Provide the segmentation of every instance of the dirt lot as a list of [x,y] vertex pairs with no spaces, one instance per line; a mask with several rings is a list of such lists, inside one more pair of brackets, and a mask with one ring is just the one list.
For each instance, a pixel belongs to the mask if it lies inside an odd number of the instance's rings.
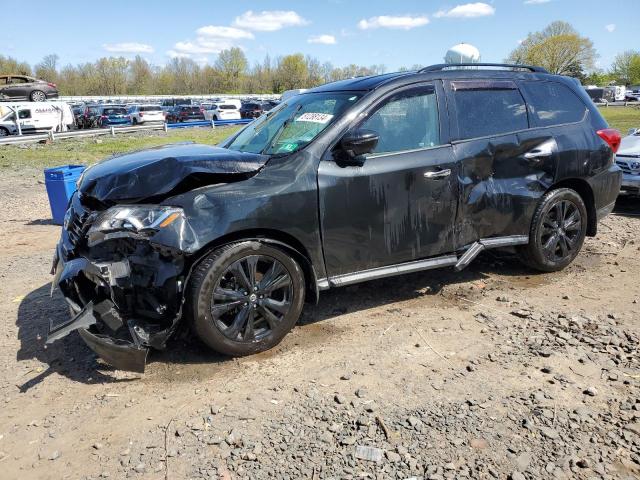
[[574,265],[560,273],[540,275],[525,270],[509,255],[488,253],[459,275],[447,270],[422,273],[325,292],[317,306],[308,305],[301,322],[274,351],[238,360],[225,359],[209,352],[187,334],[180,335],[166,352],[153,353],[145,376],[115,371],[100,362],[75,333],[46,349],[44,345],[49,319],[68,315],[60,295],[49,298],[51,259],[59,228],[51,224],[40,170],[7,171],[0,181],[0,316],[4,323],[0,385],[0,475],[3,479],[190,478],[514,478],[640,478],[640,316],[638,312],[640,260],[640,201],[626,200],[601,225],[599,237],[588,240]]

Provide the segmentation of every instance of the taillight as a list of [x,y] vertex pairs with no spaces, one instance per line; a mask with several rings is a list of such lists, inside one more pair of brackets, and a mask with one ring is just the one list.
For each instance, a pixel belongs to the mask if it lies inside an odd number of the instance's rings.
[[101,119],[108,119],[108,116],[106,115],[101,115]]
[[145,115],[144,114],[143,112],[139,112],[139,116],[141,117]]
[[618,150],[621,142],[621,135],[619,131],[615,129],[609,128],[601,129],[596,132],[610,147],[615,154]]
[[57,88],[57,85],[54,83],[48,83],[48,87],[49,86],[53,88]]

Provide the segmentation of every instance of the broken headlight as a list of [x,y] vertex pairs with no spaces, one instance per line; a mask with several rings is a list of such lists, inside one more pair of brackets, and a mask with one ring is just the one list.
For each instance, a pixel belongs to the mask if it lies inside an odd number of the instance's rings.
[[115,206],[107,210],[98,216],[89,231],[89,236],[91,233],[124,230],[136,232],[141,232],[147,230],[157,230],[166,227],[172,223],[182,215],[182,209],[173,207],[151,206]]

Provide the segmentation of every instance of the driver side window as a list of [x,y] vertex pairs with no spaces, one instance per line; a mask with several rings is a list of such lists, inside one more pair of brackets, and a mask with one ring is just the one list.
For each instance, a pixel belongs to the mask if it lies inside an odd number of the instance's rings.
[[433,86],[429,86],[400,92],[390,97],[359,127],[375,131],[379,136],[378,144],[372,154],[391,153],[428,148],[440,145],[440,134],[436,94]]

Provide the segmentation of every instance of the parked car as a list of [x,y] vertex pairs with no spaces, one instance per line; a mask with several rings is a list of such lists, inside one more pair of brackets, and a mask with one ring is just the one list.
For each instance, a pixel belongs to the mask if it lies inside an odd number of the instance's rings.
[[189,121],[201,120],[205,120],[204,110],[199,106],[178,106],[167,110],[166,115],[166,119],[167,123],[175,123]]
[[42,80],[30,76],[13,74],[11,75],[0,75],[0,101],[7,101],[11,100],[18,101],[45,101],[49,99],[54,99],[58,97],[57,86],[53,83]]
[[72,198],[55,258],[53,286],[59,287],[74,312],[74,318],[50,328],[48,343],[76,330],[96,353],[116,368],[143,371],[149,348],[163,348],[181,320],[187,322],[207,345],[223,354],[236,356],[253,354],[276,346],[299,319],[305,301],[317,301],[319,291],[373,279],[442,267],[465,268],[483,249],[512,248],[531,269],[547,272],[564,269],[578,255],[586,236],[596,235],[599,221],[612,210],[620,188],[621,172],[613,160],[621,138],[606,122],[580,85],[570,78],[548,74],[541,67],[472,65],[475,69],[446,65],[428,67],[418,71],[348,79],[315,88],[289,99],[215,147],[195,144],[170,145],[113,157],[86,169]]
[[625,95],[625,100],[628,101],[640,101],[640,85],[637,85],[628,87],[627,88]]
[[58,98],[58,92],[56,84],[25,75],[0,75],[0,100],[14,100],[37,101],[45,101],[49,99],[53,99]]
[[99,117],[100,117],[103,105],[97,104],[88,104],[84,106],[82,114],[76,117],[76,124],[79,129],[85,129],[97,127]]
[[628,136],[622,138],[619,150],[616,155],[616,163],[621,169],[623,173],[621,190],[625,193],[637,195],[640,194],[640,128],[629,129]]
[[20,128],[21,134],[40,133],[51,131],[59,132],[68,130],[74,126],[74,119],[69,105],[63,102],[40,102],[36,103],[28,102],[6,103],[0,104],[0,136],[15,135],[19,134],[18,126],[16,123],[16,113],[17,111]]
[[204,116],[206,120],[212,120],[216,121],[223,120],[237,120],[241,119],[241,115],[240,111],[235,104],[227,103],[221,103],[219,104],[214,104],[211,109],[204,111]]
[[129,107],[128,112],[131,118],[133,125],[148,123],[159,122],[161,123],[165,121],[165,114],[160,105],[136,105]]
[[241,118],[251,119],[256,118],[272,108],[271,105],[264,103],[246,102],[248,103],[243,103],[239,111]]
[[95,123],[97,127],[120,126],[131,125],[131,118],[124,106],[117,106],[110,105],[106,106],[102,106],[98,109]]

